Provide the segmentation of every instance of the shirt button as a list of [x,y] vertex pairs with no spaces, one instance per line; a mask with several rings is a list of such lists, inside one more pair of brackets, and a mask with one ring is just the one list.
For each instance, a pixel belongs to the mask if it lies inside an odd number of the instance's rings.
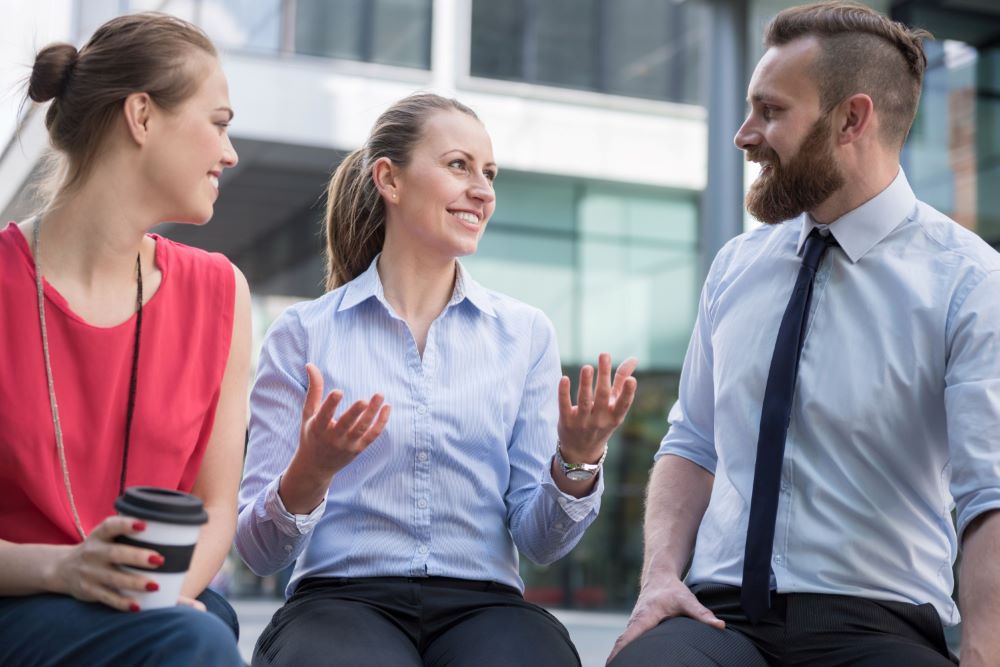
[[427,554],[429,550],[427,546],[425,545],[420,545],[417,550],[419,554]]
[[428,460],[428,455],[425,451],[421,451],[417,453],[417,457],[418,461],[424,462]]
[[789,486],[787,482],[781,482],[780,488],[782,492],[786,492],[787,493],[789,489]]
[[284,547],[284,551],[289,554],[292,550],[294,548],[290,545],[285,545]]
[[566,524],[562,522],[557,522],[554,527],[558,530],[563,530],[566,528]]
[[779,564],[783,561],[783,557],[779,554],[774,556],[774,562]]
[[426,499],[421,498],[417,502],[417,504],[418,508],[422,509],[426,509],[428,505],[428,503]]
[[427,413],[427,408],[423,405],[421,405],[417,407],[417,412],[419,415],[423,415]]

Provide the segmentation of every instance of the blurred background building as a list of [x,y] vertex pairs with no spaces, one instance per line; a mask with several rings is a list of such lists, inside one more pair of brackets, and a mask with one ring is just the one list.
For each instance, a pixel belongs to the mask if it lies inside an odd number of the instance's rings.
[[[463,261],[480,282],[542,308],[556,324],[565,370],[571,377],[601,351],[639,358],[639,395],[630,417],[610,446],[602,513],[575,552],[548,568],[521,563],[530,599],[562,607],[626,609],[634,602],[642,556],[641,516],[646,478],[673,402],[702,277],[717,248],[748,225],[742,209],[743,186],[753,177],[730,142],[745,113],[745,90],[768,18],[793,2],[767,0],[38,0],[32,3],[3,3],[0,14],[0,218],[21,219],[34,209],[26,188],[46,147],[42,109],[17,108],[24,90],[13,87],[29,73],[34,51],[55,39],[82,44],[99,24],[116,14],[146,10],[167,11],[200,24],[220,47],[236,114],[231,132],[241,163],[224,174],[214,220],[203,228],[166,224],[161,233],[185,243],[223,252],[244,270],[253,290],[256,341],[286,304],[322,293],[322,190],[339,160],[361,144],[379,111],[416,89],[456,96],[476,110],[490,131],[501,173],[497,183],[498,207],[476,255]],[[904,166],[917,195],[998,246],[1000,237],[1000,7],[991,0],[888,0],[869,3],[903,21],[928,29],[939,39],[927,45],[930,63],[920,111],[904,153]],[[235,593],[257,585],[240,566],[233,567]]]

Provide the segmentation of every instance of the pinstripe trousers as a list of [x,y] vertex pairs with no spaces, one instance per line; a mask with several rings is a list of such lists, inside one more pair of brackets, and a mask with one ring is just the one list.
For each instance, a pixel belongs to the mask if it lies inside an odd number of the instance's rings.
[[685,617],[668,619],[638,638],[622,650],[609,667],[650,667],[673,666],[698,667],[793,667],[881,667],[899,665],[907,667],[949,667],[955,663],[949,655],[940,620],[934,607],[830,594],[772,594],[772,606],[757,625],[749,623],[740,606],[740,589],[732,586],[702,585],[691,587],[699,600],[727,625],[723,631]]

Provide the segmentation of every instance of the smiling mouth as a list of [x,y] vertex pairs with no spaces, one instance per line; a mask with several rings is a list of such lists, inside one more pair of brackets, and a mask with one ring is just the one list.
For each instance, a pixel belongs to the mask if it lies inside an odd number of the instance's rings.
[[466,223],[477,226],[481,225],[480,224],[480,219],[476,214],[468,212],[462,211],[458,211],[456,212],[451,212],[454,216]]

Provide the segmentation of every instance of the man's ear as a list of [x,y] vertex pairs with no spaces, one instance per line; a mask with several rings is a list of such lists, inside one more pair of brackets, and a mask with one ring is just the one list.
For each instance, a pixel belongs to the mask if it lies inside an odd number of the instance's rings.
[[123,117],[129,135],[136,144],[140,146],[144,145],[148,139],[149,133],[149,124],[153,111],[153,102],[146,92],[128,94],[123,103]]
[[397,181],[398,171],[396,166],[388,157],[381,157],[372,165],[372,177],[377,189],[387,203],[398,201],[398,185]]
[[857,141],[864,136],[869,135],[875,130],[876,122],[874,106],[872,100],[868,95],[859,93],[846,98],[838,107],[837,119],[840,125],[836,128],[838,144],[845,145]]

